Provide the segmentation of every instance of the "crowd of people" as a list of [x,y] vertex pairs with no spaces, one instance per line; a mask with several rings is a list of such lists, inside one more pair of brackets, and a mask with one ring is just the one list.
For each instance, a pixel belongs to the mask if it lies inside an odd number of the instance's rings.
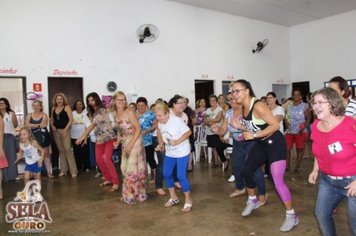
[[[122,201],[129,205],[147,200],[147,183],[154,183],[158,195],[166,195],[163,180],[169,193],[169,198],[164,207],[173,207],[179,203],[177,188],[182,190],[185,202],[181,211],[190,212],[193,207],[190,182],[187,176],[187,171],[192,171],[197,132],[202,132],[206,137],[207,145],[212,151],[212,167],[223,166],[223,170],[227,171],[231,161],[232,177],[235,188],[229,197],[238,197],[247,194],[247,203],[241,214],[244,218],[251,215],[253,211],[267,203],[267,195],[265,185],[265,177],[270,176],[286,212],[285,219],[279,230],[284,233],[293,229],[300,221],[292,203],[292,195],[284,180],[286,171],[291,171],[291,158],[295,152],[295,163],[293,173],[300,174],[303,158],[315,156],[314,166],[308,181],[314,185],[320,176],[315,211],[322,235],[335,235],[336,231],[332,216],[341,200],[346,199],[352,233],[356,236],[356,101],[352,99],[348,82],[338,75],[330,80],[328,87],[309,94],[305,102],[301,89],[295,88],[290,99],[284,99],[280,105],[275,92],[269,92],[259,100],[256,96],[251,85],[247,80],[232,81],[228,95],[209,95],[209,108],[204,98],[197,100],[195,111],[188,106],[190,100],[180,95],[175,95],[167,102],[159,98],[151,107],[145,97],[139,97],[136,102],[128,104],[126,94],[120,91],[113,94],[110,107],[105,107],[98,94],[93,92],[86,95],[86,102],[77,99],[71,107],[65,94],[57,93],[53,99],[53,105],[49,116],[43,112],[43,101],[35,100],[32,104],[32,112],[27,115],[23,124],[18,124],[15,113],[11,109],[9,101],[5,98],[0,99],[0,182],[14,180],[17,176],[16,163],[24,158],[26,164],[24,178],[26,184],[32,175],[40,181],[43,165],[49,179],[54,178],[50,154],[50,134],[49,125],[60,156],[59,178],[70,174],[70,178],[76,178],[79,171],[88,171],[91,167],[89,155],[91,149],[95,154],[95,164],[103,177],[99,187],[111,186],[109,192],[116,192],[122,185]],[[119,149],[120,157],[120,168],[119,173],[112,159],[114,149]],[[232,148],[231,159],[227,158],[225,151],[228,147]],[[19,126],[19,141],[16,145],[15,130]],[[4,197],[0,183],[0,200]],[[150,176],[147,170],[148,165],[152,171]]]

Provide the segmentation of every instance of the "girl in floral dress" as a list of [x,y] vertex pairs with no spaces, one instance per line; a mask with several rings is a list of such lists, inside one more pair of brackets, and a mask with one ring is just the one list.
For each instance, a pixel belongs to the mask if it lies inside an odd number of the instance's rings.
[[140,135],[141,131],[136,114],[129,109],[128,108],[125,94],[120,91],[113,95],[113,100],[112,109],[115,117],[116,127],[118,130],[118,139],[115,144],[116,146],[121,142],[122,146],[121,169],[123,177],[122,196],[122,200],[126,203],[130,205],[134,204],[137,201],[142,202],[147,199],[146,190],[147,167],[144,147],[142,139]]

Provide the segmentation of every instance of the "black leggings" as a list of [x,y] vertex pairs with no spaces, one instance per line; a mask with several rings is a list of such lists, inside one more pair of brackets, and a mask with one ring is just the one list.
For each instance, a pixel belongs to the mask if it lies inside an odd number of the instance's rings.
[[152,145],[148,145],[150,146],[145,146],[146,161],[147,161],[151,169],[155,169],[157,168],[157,164],[154,158],[154,146]]
[[224,151],[227,147],[231,147],[232,146],[221,141],[218,135],[207,135],[207,139],[208,147],[216,148],[216,150],[218,154],[221,161],[221,162],[225,162],[226,160],[225,154]]
[[243,170],[243,175],[245,179],[247,188],[255,188],[256,186],[254,175],[255,171],[263,164],[267,161],[270,167],[274,162],[286,160],[286,144],[284,136],[278,131],[269,137],[263,140],[257,140],[250,150],[248,157],[245,163],[245,166]]

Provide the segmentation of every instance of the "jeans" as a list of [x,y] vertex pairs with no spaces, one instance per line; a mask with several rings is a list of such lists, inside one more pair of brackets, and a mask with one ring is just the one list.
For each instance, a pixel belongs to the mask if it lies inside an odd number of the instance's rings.
[[[235,177],[235,183],[236,189],[241,190],[245,188],[245,180],[242,174],[242,171],[245,165],[245,161],[248,156],[248,154],[250,151],[255,142],[253,141],[238,141],[234,140],[233,142],[232,163],[232,173]],[[257,184],[258,195],[265,195],[266,192],[264,179],[264,175],[261,169],[262,168],[257,168],[256,172],[255,173],[256,184]]]
[[190,184],[188,179],[186,175],[186,171],[189,159],[189,156],[190,155],[178,158],[168,157],[170,156],[165,156],[164,161],[163,170],[163,174],[166,184],[168,188],[173,188],[174,186],[174,169],[176,166],[177,170],[177,177],[182,187],[182,191],[185,193],[190,191]]
[[351,178],[347,179],[337,180],[332,179],[326,175],[321,173],[320,176],[319,187],[316,204],[315,212],[321,231],[324,236],[335,236],[336,234],[335,225],[333,219],[333,211],[342,200],[346,198],[348,213],[349,221],[352,231],[352,235],[356,235],[356,197],[346,197],[347,190],[343,188],[356,179],[356,175]]

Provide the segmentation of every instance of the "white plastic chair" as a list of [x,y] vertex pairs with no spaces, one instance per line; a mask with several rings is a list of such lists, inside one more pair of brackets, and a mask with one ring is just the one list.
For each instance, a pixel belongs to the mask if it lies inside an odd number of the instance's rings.
[[[231,157],[233,149],[233,147],[227,147],[224,151],[225,157],[229,160]],[[223,162],[222,167],[223,171],[225,171],[225,165]]]
[[206,148],[208,147],[207,144],[206,136],[207,136],[205,127],[201,125],[197,125],[199,126],[195,126],[195,135],[196,139],[195,144],[195,156],[196,162],[200,161],[200,156],[201,150],[202,148],[205,156],[206,157],[208,157],[208,163],[211,163],[212,157],[212,149],[210,148]]

